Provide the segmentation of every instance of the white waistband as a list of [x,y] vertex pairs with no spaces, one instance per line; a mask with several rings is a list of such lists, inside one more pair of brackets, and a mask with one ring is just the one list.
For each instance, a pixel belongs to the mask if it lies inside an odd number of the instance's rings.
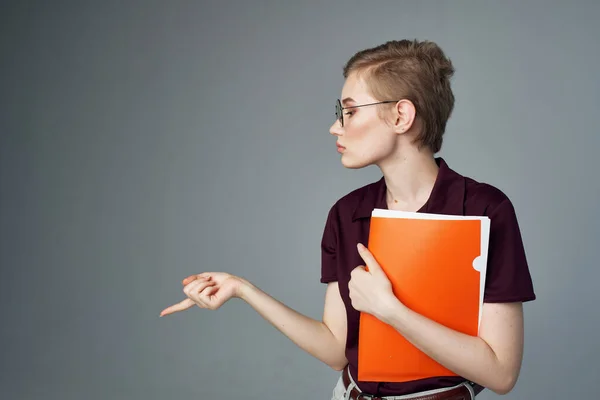
[[[471,399],[475,399],[475,393],[473,387],[467,382],[463,382],[459,384],[454,386],[413,393],[405,395],[395,396],[378,396],[381,398],[388,400],[407,400],[419,397],[441,393],[449,391],[458,388],[462,386],[466,386],[471,395]],[[362,391],[357,385],[349,371],[348,372],[348,376],[350,380],[350,384],[346,390],[344,400],[349,400],[350,394],[353,388],[357,388],[361,393]]]

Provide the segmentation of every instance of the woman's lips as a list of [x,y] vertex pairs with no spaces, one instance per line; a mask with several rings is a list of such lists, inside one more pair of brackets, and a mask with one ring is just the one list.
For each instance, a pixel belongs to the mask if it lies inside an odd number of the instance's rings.
[[340,145],[339,143],[336,143],[337,147],[337,151],[341,153],[345,150],[345,147]]

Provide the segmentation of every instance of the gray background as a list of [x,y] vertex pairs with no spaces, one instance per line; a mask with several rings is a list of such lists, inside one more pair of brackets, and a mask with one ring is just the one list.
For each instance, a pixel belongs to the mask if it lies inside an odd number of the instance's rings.
[[[341,67],[357,51],[392,39],[413,38],[436,40],[452,59],[457,70],[454,82],[457,103],[441,154],[458,172],[500,187],[513,201],[518,213],[538,300],[526,305],[526,348],[520,380],[508,399],[593,398],[599,376],[598,289],[599,185],[594,161],[600,143],[597,112],[600,107],[598,2],[426,2],[338,2],[334,3],[154,1],[134,2],[14,2],[3,2],[0,11],[1,246],[0,251],[0,398],[5,399],[328,399],[338,374],[303,352],[240,301],[232,301],[216,312],[196,309],[160,320],[159,310],[184,298],[179,280],[192,273],[218,269],[242,275],[278,299],[313,318],[321,318],[325,286],[320,283],[320,239],[327,212],[334,201],[351,190],[379,178],[379,169],[344,170],[328,130],[343,82]],[[487,390],[481,399],[497,397]]]

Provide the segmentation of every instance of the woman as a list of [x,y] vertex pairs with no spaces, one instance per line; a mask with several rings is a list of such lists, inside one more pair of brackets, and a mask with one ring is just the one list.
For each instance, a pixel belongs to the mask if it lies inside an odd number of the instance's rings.
[[[518,380],[523,351],[523,302],[536,299],[515,212],[509,199],[499,189],[463,176],[452,170],[444,160],[433,155],[441,149],[443,133],[455,103],[449,80],[454,72],[452,63],[435,43],[403,40],[390,42],[356,53],[345,66],[341,100],[336,103],[336,119],[329,132],[336,137],[342,164],[349,169],[377,165],[383,173],[382,179],[351,192],[337,201],[329,211],[322,239],[322,282],[327,284],[323,321],[313,320],[285,306],[244,279],[221,272],[202,273],[183,279],[185,300],[164,310],[161,316],[196,306],[215,310],[232,297],[241,298],[301,348],[336,370],[343,371],[333,392],[333,399],[395,398],[470,399],[485,387],[499,394],[508,393]],[[452,330],[410,310],[394,296],[390,283],[373,256],[362,244],[367,243],[371,211],[375,208],[457,215],[487,215],[491,221],[486,285],[479,336],[471,336]],[[359,312],[369,313],[393,327],[415,346],[458,376],[427,378],[404,383],[356,381]]]

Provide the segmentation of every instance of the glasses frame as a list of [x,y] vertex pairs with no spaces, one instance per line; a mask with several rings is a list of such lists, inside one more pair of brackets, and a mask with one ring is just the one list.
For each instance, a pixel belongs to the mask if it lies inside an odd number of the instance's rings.
[[335,108],[336,106],[336,110],[335,114],[342,127],[344,127],[343,112],[343,110],[363,107],[380,104],[393,103],[400,101],[401,100],[394,100],[384,101],[359,105],[352,106],[346,107],[342,107],[341,100],[337,98]]

